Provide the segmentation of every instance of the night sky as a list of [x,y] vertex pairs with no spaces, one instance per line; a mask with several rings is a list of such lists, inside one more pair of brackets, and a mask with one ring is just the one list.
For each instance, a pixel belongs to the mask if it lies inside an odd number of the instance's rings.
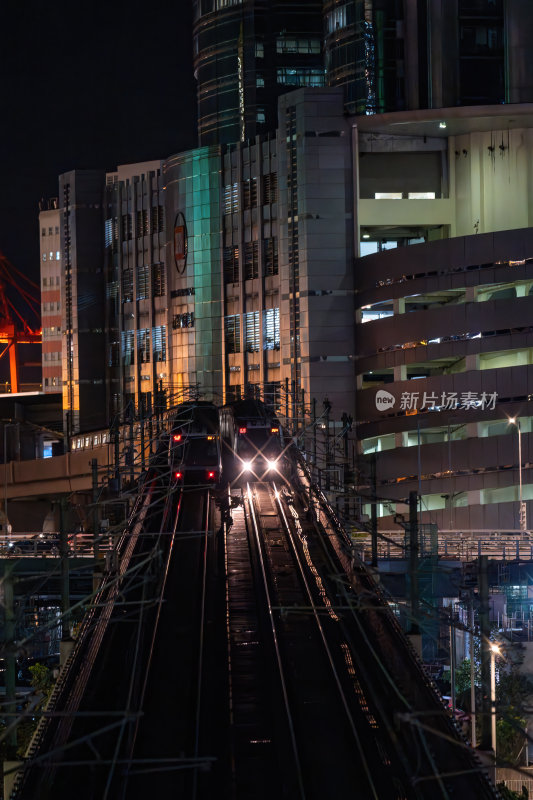
[[0,249],[17,268],[35,280],[39,274],[38,199],[58,196],[58,174],[71,169],[95,168],[114,169],[118,164],[160,158],[196,146],[195,107],[196,103],[192,63],[190,0],[152,0],[142,3],[135,0],[114,0],[87,2],[3,0],[0,90]]

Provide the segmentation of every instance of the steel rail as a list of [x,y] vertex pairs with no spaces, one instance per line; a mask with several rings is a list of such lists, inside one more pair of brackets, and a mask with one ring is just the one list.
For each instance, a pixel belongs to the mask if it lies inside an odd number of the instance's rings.
[[268,582],[263,551],[255,509],[253,494],[250,484],[246,483],[250,518],[252,522],[254,536],[256,543],[259,561],[268,610],[268,614],[275,652],[288,726],[292,749],[295,762],[298,785],[301,799],[305,800],[305,792],[300,758],[296,738],[295,729],[289,702],[287,686],[281,654],[277,629],[274,617],[273,608]]
[[313,594],[306,576],[306,571],[297,548],[292,531],[281,502],[280,493],[273,481],[272,485],[279,513],[296,562],[305,591],[309,601],[309,606],[315,621],[338,692],[351,731],[359,753],[368,782],[375,800],[380,800],[357,730],[356,725],[345,694],[326,635]]
[[[125,710],[125,714],[130,714],[140,656],[141,638],[143,633],[144,613],[144,607],[141,605],[136,638],[134,658],[129,680],[128,693]],[[125,731],[125,724],[119,730],[111,766],[109,770],[102,800],[108,800],[115,771],[119,758]],[[153,647],[162,601],[162,592],[155,601],[157,606],[156,617],[144,680],[142,687],[139,707],[141,710],[149,667],[152,655]],[[156,543],[152,549],[152,553],[156,553],[160,544],[163,532],[167,530],[168,518],[170,514],[172,505],[172,493],[167,494],[159,532]],[[138,715],[130,741],[130,757],[132,756],[140,718]],[[180,495],[173,531],[174,535],[177,524],[181,502],[181,493]],[[165,582],[168,569],[168,561],[163,578]],[[173,536],[169,548],[169,554],[172,549]],[[143,583],[143,597],[146,585]],[[128,784],[126,778],[124,785]]]
[[[206,592],[207,582],[207,565],[210,517],[210,492],[208,489],[205,495],[205,527],[203,545],[202,568],[201,603],[200,614],[199,649],[198,656],[196,709],[195,720],[194,760],[199,758],[200,734],[200,721],[202,693],[205,619]],[[196,800],[198,787],[198,766],[194,767],[193,776],[192,799]]]
[[[143,708],[158,630],[167,583],[170,565],[173,553],[176,533],[179,522],[184,492],[180,491],[177,507],[171,532],[170,543],[160,586],[159,594],[156,601],[157,609],[153,627],[148,656],[145,669],[144,678],[139,698],[139,709]],[[156,547],[159,546],[163,533],[168,530],[168,519],[172,506],[172,493],[168,493],[166,500],[164,512]],[[129,762],[133,764],[134,760],[133,756],[141,719],[137,718],[132,734],[129,750]],[[130,774],[130,770],[126,769],[124,782],[122,786],[122,798],[126,797]]]

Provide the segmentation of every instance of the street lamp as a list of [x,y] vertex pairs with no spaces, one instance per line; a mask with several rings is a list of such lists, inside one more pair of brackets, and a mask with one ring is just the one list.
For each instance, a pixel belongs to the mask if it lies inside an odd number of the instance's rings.
[[522,454],[521,431],[520,420],[516,417],[509,418],[509,423],[517,427],[518,435],[518,445],[519,467],[519,523],[521,531],[527,531],[527,516],[526,505],[523,501],[522,482]]
[[490,648],[491,655],[490,668],[490,687],[491,695],[490,693],[491,705],[491,740],[495,759],[496,757],[496,691],[495,668],[495,659],[496,655],[501,655],[499,647],[496,643],[491,643]]

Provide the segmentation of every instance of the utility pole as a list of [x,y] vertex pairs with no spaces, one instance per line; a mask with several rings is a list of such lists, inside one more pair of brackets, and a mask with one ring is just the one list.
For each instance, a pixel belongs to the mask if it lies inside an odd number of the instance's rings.
[[482,686],[481,733],[479,748],[483,750],[491,750],[492,746],[490,684],[491,684],[490,665],[491,656],[490,647],[490,632],[488,570],[488,561],[487,556],[480,556],[479,561],[479,598],[480,602],[479,613],[481,644],[481,682]]
[[312,400],[312,415],[313,437],[313,466],[316,475],[317,465],[317,442],[316,419],[316,400],[314,397]]
[[373,452],[371,463],[371,564],[372,568],[377,570],[378,566],[377,530],[377,490],[376,467],[376,454]]
[[95,559],[99,559],[99,532],[98,495],[98,462],[96,458],[91,459],[92,479],[92,503],[93,507],[92,511],[93,523],[93,554]]
[[329,430],[329,417],[332,406],[328,398],[324,397],[323,404],[326,424],[325,445],[325,467],[326,471],[325,486],[327,492],[330,488],[330,473],[329,469],[330,465],[330,453]]
[[61,666],[65,663],[72,649],[73,641],[70,632],[70,583],[69,568],[68,537],[65,524],[65,509],[66,503],[65,498],[61,498],[59,506],[60,561],[61,563],[61,601],[62,623],[62,635],[60,645],[60,660]]
[[419,560],[419,540],[418,517],[418,493],[415,491],[409,491],[409,564],[410,586],[410,606],[411,614],[410,633],[415,636],[419,636],[419,626],[418,622],[419,612],[418,562]]

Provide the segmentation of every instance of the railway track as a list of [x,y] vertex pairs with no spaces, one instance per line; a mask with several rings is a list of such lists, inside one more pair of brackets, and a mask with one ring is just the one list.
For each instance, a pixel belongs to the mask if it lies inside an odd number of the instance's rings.
[[387,773],[387,765],[374,718],[369,712],[362,691],[354,677],[354,661],[346,642],[338,635],[339,618],[306,545],[306,536],[294,505],[290,513],[275,484],[247,484],[243,510],[234,514],[234,524],[227,536],[226,554],[228,579],[227,598],[233,745],[233,797],[250,799],[277,796],[305,799],[350,796],[357,785],[358,798],[400,798],[405,796]]

